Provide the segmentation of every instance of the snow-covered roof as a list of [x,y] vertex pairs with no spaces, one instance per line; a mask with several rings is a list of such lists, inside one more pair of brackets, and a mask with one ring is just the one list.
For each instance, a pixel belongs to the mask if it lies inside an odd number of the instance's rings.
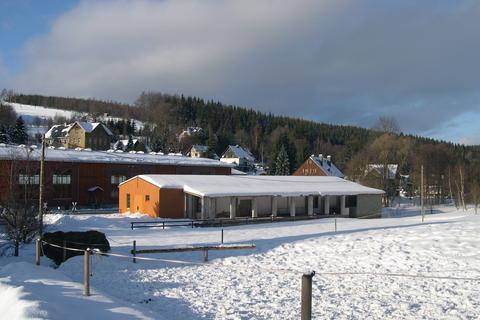
[[[170,165],[187,166],[200,166],[223,167],[231,167],[233,166],[216,160],[204,158],[192,158],[179,155],[164,155],[144,153],[133,153],[97,151],[91,151],[84,149],[80,150],[53,148],[47,148],[45,151],[45,161],[74,162],[109,163],[144,164]],[[35,160],[40,159],[40,148],[34,149],[34,148],[9,145],[0,145],[0,160],[21,159],[27,158],[27,154],[30,152],[29,158]]]
[[337,168],[331,160],[331,158],[326,158],[321,155],[316,156],[311,154],[310,158],[325,174],[329,176],[333,176],[341,178],[344,178],[344,174]]
[[[384,174],[384,165],[382,164],[369,164],[367,166],[365,174],[367,174],[372,171],[374,171],[382,175]],[[389,164],[387,165],[388,173],[388,179],[393,180],[395,179],[398,169],[398,164]]]
[[94,131],[98,126],[102,126],[108,135],[112,136],[113,134],[103,123],[99,122],[92,123],[90,122],[82,122],[78,121],[72,124],[64,125],[53,125],[45,134],[45,138],[53,138],[66,136],[71,129],[72,129],[75,124],[78,124],[86,133],[90,133]]
[[245,159],[252,162],[256,160],[255,159],[253,155],[247,150],[238,145],[229,145],[226,151],[223,153],[222,158],[227,156],[224,155],[230,150],[235,156],[235,158],[244,159]]
[[[296,196],[319,195],[348,195],[371,194],[384,194],[382,190],[366,187],[356,183],[336,177],[322,176],[252,176],[232,175],[228,176],[218,175],[139,175],[137,177],[155,185],[161,188],[182,189],[188,193],[200,196],[215,197],[238,196]],[[130,179],[121,184],[127,183]]]
[[78,124],[86,133],[90,133],[92,132],[99,126],[103,127],[103,128],[107,133],[109,135],[113,135],[113,134],[103,123],[99,122],[85,122],[77,121],[76,124]]
[[71,125],[53,125],[45,134],[45,138],[49,139],[52,138],[62,137],[66,135],[70,129],[71,127]]

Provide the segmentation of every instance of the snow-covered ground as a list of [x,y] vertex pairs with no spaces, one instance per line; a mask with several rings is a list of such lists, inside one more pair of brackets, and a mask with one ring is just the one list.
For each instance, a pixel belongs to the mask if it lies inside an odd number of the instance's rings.
[[[203,263],[201,252],[148,255],[144,257],[177,261],[151,261],[139,260],[135,265],[129,258],[113,257],[93,257],[91,282],[95,294],[90,298],[81,297],[82,257],[72,258],[55,270],[45,258],[41,268],[26,262],[14,263],[23,259],[34,260],[31,245],[23,249],[24,258],[0,258],[6,266],[0,269],[1,296],[8,292],[8,306],[19,305],[18,310],[36,310],[38,318],[59,318],[67,311],[78,310],[96,318],[116,318],[109,307],[120,312],[117,317],[174,319],[298,319],[300,314],[300,288],[302,272],[315,269],[316,275],[313,279],[313,311],[315,319],[480,319],[480,215],[456,210],[450,207],[437,207],[434,215],[427,214],[424,224],[418,214],[418,207],[407,206],[386,212],[388,218],[367,220],[351,219],[337,219],[338,232],[334,232],[334,219],[328,219],[230,227],[224,229],[225,243],[255,243],[258,249],[253,250],[209,252],[210,263]],[[50,230],[84,230],[95,229],[106,233],[112,247],[112,253],[128,255],[132,240],[136,240],[138,249],[189,244],[216,243],[220,242],[220,228],[129,229],[129,222],[146,219],[141,216],[126,217],[118,215],[98,216],[89,215],[75,216],[52,215],[48,217]]]

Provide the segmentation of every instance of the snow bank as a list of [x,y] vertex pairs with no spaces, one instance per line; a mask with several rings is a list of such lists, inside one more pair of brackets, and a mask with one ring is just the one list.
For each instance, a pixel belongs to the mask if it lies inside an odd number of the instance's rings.
[[10,320],[17,319],[77,319],[81,320],[88,319],[161,319],[158,315],[154,315],[138,306],[134,309],[104,295],[95,290],[90,297],[83,296],[83,285],[73,282],[62,273],[50,268],[35,265],[25,262],[19,262],[10,264],[0,269],[0,302],[1,318]]

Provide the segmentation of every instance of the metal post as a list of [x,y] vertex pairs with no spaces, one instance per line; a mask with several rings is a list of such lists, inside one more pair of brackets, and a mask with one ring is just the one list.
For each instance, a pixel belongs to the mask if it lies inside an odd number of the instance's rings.
[[90,252],[91,254],[90,248],[87,248],[84,252],[84,295],[86,296],[90,296]]
[[221,234],[221,242],[223,245],[224,241],[224,231],[222,227]]
[[35,255],[35,259],[36,265],[40,265],[40,259],[41,245],[41,241],[40,239],[36,239],[35,248],[36,248]]
[[136,240],[133,240],[133,248],[132,252],[133,256],[133,263],[136,263]]
[[63,244],[63,260],[61,261],[65,262],[66,260],[66,242],[64,239]]
[[203,250],[204,262],[208,262],[208,250],[204,249],[206,250]]
[[39,187],[39,214],[38,218],[39,222],[39,231],[40,239],[43,235],[43,202],[44,176],[45,144],[45,134],[43,134],[42,137],[42,146],[41,151],[40,166]]
[[315,271],[310,271],[312,272],[303,274],[302,278],[301,307],[301,320],[311,320],[312,318],[312,279],[315,274]]

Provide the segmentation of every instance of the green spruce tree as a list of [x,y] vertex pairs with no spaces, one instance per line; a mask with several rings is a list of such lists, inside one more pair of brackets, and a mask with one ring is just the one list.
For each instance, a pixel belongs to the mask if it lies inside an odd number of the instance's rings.
[[285,145],[282,145],[278,154],[276,158],[275,165],[275,175],[280,175],[284,176],[290,174],[290,164],[289,160],[288,155],[284,146]]
[[28,135],[26,131],[25,125],[23,120],[21,116],[17,118],[14,129],[13,130],[12,139],[14,143],[19,144],[23,144],[27,143]]

